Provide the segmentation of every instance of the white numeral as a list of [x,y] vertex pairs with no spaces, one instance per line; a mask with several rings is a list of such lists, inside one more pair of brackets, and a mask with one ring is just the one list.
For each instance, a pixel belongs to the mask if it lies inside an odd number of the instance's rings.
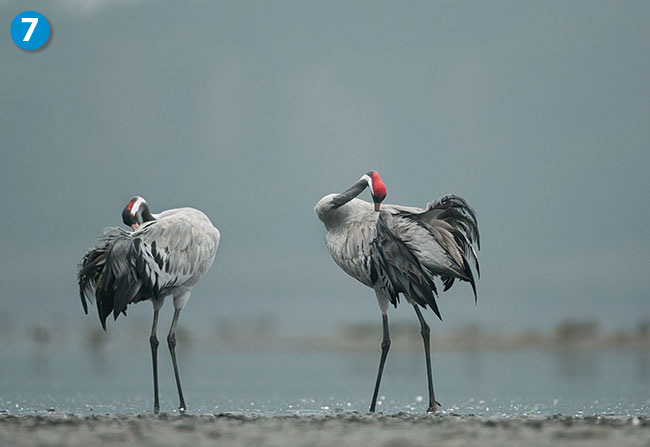
[[38,18],[22,18],[22,22],[25,23],[31,23],[31,24],[23,40],[24,41],[29,41],[35,28],[37,23],[38,23]]

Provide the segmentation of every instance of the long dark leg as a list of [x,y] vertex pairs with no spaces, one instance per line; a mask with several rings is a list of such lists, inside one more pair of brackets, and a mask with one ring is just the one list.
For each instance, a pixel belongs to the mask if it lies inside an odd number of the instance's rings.
[[154,413],[159,413],[160,406],[159,405],[159,395],[158,376],[158,372],[157,351],[159,344],[156,334],[159,310],[155,308],[154,313],[152,329],[150,339],[153,367],[154,393]]
[[382,350],[378,372],[372,400],[369,412],[375,412],[376,403],[379,389],[384,367],[385,362],[391,343],[389,333],[388,321],[387,314],[382,314],[383,324],[383,339],[381,345],[381,350]]
[[428,379],[429,401],[429,406],[426,412],[436,412],[438,407],[440,405],[435,399],[432,374],[430,352],[430,329],[425,320],[417,304],[413,305],[421,325],[421,334],[423,339]]
[[177,387],[178,391],[180,404],[178,409],[182,412],[185,412],[187,407],[185,403],[182,391],[180,379],[175,352],[176,340],[175,336],[175,332],[177,324],[181,309],[175,309],[174,315],[169,334],[167,339],[169,348],[171,355]]

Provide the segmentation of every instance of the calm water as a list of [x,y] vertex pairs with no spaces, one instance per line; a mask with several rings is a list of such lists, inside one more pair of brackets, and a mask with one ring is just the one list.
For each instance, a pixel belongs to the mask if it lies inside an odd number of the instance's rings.
[[[650,415],[650,350],[618,349],[614,350],[545,350],[489,352],[433,352],[433,368],[438,400],[443,404],[442,411],[500,416],[514,416],[529,413],[542,414],[589,415],[593,414]],[[191,412],[258,412],[270,414],[306,413],[345,410],[367,411],[380,352],[329,352],[302,350],[291,352],[279,349],[266,351],[258,349],[223,352],[193,346],[189,348],[179,345],[178,352],[186,399]],[[150,412],[152,407],[152,389],[149,348],[146,340],[96,351],[51,343],[46,345],[0,346],[0,409],[15,414],[44,412],[53,407],[58,411],[80,413]],[[423,357],[420,352],[399,352],[396,348],[389,356],[380,393],[382,400],[378,410],[386,412],[408,411],[421,412],[425,410],[427,390]],[[169,354],[163,341],[159,352],[162,411],[171,412],[178,406]]]

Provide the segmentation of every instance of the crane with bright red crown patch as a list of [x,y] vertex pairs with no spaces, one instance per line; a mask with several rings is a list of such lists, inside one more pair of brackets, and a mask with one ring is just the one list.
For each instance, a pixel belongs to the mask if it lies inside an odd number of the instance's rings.
[[[476,302],[476,286],[472,265],[480,277],[478,258],[473,244],[480,248],[479,230],[476,215],[463,198],[453,195],[447,195],[420,208],[395,205],[381,205],[386,196],[386,186],[376,171],[369,171],[343,193],[326,195],[315,206],[315,212],[327,230],[325,241],[328,251],[334,260],[345,272],[365,285],[374,289],[382,315],[383,331],[380,362],[369,412],[375,411],[379,388],[390,344],[387,310],[390,304],[397,306],[401,294],[414,309],[420,323],[425,353],[429,395],[428,412],[435,412],[439,405],[435,398],[430,356],[430,330],[420,309],[429,307],[442,319],[436,302],[437,288],[433,278],[439,277],[446,292],[456,279],[471,283]],[[374,205],[356,198],[369,186]]]

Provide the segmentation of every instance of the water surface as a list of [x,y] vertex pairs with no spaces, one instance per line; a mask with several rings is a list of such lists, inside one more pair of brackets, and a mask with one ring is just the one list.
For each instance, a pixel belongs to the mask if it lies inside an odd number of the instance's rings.
[[[596,414],[624,416],[650,414],[650,351],[646,349],[617,349],[607,350],[551,349],[466,352],[433,352],[433,367],[437,398],[443,404],[442,411],[476,415],[513,416],[525,414],[558,414],[582,416]],[[221,351],[209,347],[183,346],[179,343],[178,353],[186,400],[192,413],[251,412],[267,414],[311,413],[344,410],[367,412],[379,358],[379,349],[375,352],[268,349],[245,349]],[[79,414],[126,413],[150,412],[152,407],[151,361],[147,340],[138,340],[129,345],[120,344],[94,350],[54,344],[4,347],[0,352],[0,410],[15,414],[30,414],[54,410]],[[426,375],[423,356],[418,350],[403,352],[393,349],[388,357],[380,394],[379,412],[423,412],[427,405]],[[161,343],[159,354],[162,411],[173,412],[178,405],[170,358],[165,344]]]

